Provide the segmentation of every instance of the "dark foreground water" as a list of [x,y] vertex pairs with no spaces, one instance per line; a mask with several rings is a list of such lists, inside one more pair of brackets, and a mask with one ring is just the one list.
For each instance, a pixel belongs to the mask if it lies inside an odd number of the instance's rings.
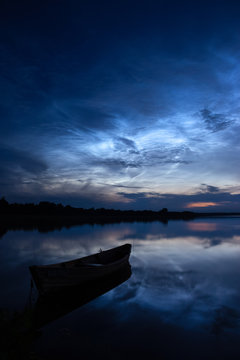
[[[158,222],[91,226],[86,225],[60,231],[45,233],[17,231],[8,233],[0,239],[0,270],[1,292],[0,302],[1,338],[1,356],[5,359],[21,358],[28,359],[123,359],[210,359],[240,359],[240,218],[230,218],[228,219],[205,219],[186,222],[174,220],[167,225]],[[44,325],[36,331],[25,331],[30,328],[28,314],[30,298],[30,274],[27,266],[34,264],[47,264],[76,258],[120,245],[125,243],[131,243],[133,247],[130,259],[132,274],[105,285],[101,296],[83,305],[76,295],[71,294],[73,305],[68,301],[66,311],[58,312],[58,300],[46,318],[43,309],[41,315]],[[32,309],[37,298],[37,293],[34,288],[31,295]],[[109,291],[114,285],[119,285]]]

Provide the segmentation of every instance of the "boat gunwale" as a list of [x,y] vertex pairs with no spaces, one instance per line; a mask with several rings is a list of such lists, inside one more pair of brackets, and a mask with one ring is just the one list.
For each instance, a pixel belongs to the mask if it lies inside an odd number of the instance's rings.
[[[88,268],[93,268],[98,267],[95,265],[101,265],[101,267],[106,267],[114,265],[112,264],[117,264],[122,262],[128,259],[130,255],[131,249],[131,244],[126,244],[122,245],[115,248],[102,251],[101,252],[90,255],[80,258],[63,262],[51,264],[41,265],[33,265],[28,267],[31,271],[35,269],[53,269],[64,268],[66,269],[75,267],[77,269],[82,267],[85,268],[90,267]],[[123,248],[129,249],[124,252],[123,251],[123,256],[116,260],[108,263],[94,262],[91,263],[85,262],[88,259],[94,258],[98,256],[99,255],[110,253],[117,253],[124,249]],[[70,265],[75,265],[73,264],[78,264],[78,266],[72,266]]]

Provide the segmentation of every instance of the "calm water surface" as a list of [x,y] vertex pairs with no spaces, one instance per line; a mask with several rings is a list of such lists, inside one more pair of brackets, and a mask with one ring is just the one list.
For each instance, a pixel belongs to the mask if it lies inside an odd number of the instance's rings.
[[[9,311],[21,311],[29,303],[30,282],[29,265],[53,263],[72,259],[127,243],[131,243],[133,247],[130,259],[132,274],[128,280],[103,295],[56,320],[45,325],[38,331],[38,335],[29,346],[34,359],[99,359],[142,358],[146,356],[150,359],[214,359],[240,359],[240,218],[227,218],[225,219],[204,219],[186,222],[182,221],[173,221],[165,225],[159,222],[147,223],[127,223],[99,226],[91,226],[87,225],[46,233],[18,231],[10,231],[0,239],[0,266],[1,292],[0,307]],[[32,301],[38,296],[34,289],[32,296]]]

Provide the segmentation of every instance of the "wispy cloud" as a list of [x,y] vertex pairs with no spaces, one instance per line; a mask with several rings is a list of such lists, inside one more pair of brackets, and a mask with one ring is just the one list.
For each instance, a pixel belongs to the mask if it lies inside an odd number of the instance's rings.
[[[185,7],[180,7],[178,15],[160,2],[149,5],[147,17],[142,2],[137,8],[130,4],[127,10],[123,6],[110,5],[106,14],[103,6],[93,13],[92,8],[87,2],[70,1],[71,6],[64,1],[57,7],[50,3],[47,9],[40,3],[36,6],[30,4],[19,6],[13,17],[10,2],[3,10],[0,28],[2,35],[0,73],[0,117],[0,164],[3,193],[16,196],[28,193],[32,196],[60,198],[92,204],[120,204],[150,208],[169,207],[182,207],[191,202],[213,202],[234,201],[234,207],[238,203],[239,157],[239,58],[238,38],[239,16],[223,4],[217,8],[209,3],[207,17],[205,7],[199,2],[186,11]],[[52,13],[56,14],[52,28]],[[186,16],[192,19],[190,32],[189,22]],[[178,32],[173,28],[173,16]],[[230,188],[237,195],[232,198]],[[119,20],[124,17],[124,28]],[[189,194],[195,195],[193,199],[187,198]]]
[[0,147],[0,167],[8,171],[13,173],[17,170],[28,173],[33,174],[39,174],[43,172],[48,168],[47,164],[36,156],[32,155],[27,152],[23,151],[23,150],[12,147]]
[[208,109],[203,109],[200,111],[201,115],[201,116],[205,124],[207,129],[213,131],[211,132],[216,132],[224,130],[233,124],[234,121],[232,119],[228,119],[226,115],[219,113],[214,113],[212,112]]
[[138,168],[141,166],[138,162],[130,161],[125,160],[116,158],[108,158],[103,160],[99,159],[93,161],[93,165],[97,166],[101,166],[106,167],[113,171],[115,170],[113,169],[119,170],[117,169],[134,168]]
[[217,193],[221,192],[221,189],[218,187],[211,185],[205,184],[201,184],[200,191],[200,192],[207,193]]

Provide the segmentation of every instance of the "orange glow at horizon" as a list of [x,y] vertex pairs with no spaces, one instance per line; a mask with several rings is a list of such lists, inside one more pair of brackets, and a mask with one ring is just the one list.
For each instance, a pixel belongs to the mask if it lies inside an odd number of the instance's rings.
[[199,208],[208,207],[215,206],[219,206],[220,204],[213,202],[195,202],[187,204],[187,206],[185,207],[190,208]]

